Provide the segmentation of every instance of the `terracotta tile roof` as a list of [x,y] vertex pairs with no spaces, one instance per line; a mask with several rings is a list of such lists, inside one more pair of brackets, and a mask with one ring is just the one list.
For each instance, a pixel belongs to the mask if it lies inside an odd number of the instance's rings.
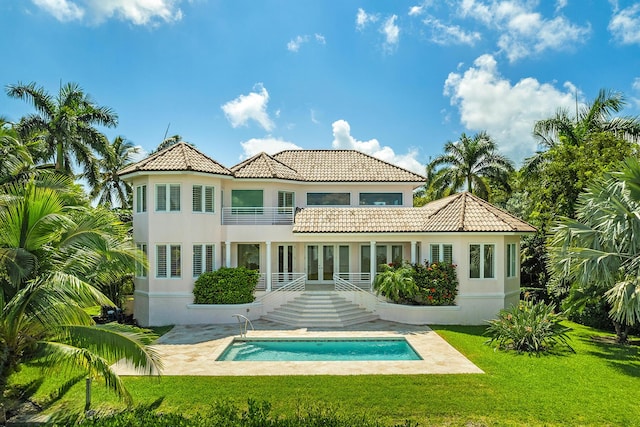
[[277,178],[291,180],[304,181],[304,177],[295,170],[265,153],[260,153],[250,158],[231,168],[231,170],[236,178]]
[[366,208],[304,208],[296,214],[293,231],[299,233],[333,233],[410,232],[536,232],[535,228],[529,224],[469,193],[465,192],[454,195],[432,202],[421,208],[380,208],[376,207]]
[[286,150],[271,156],[275,159],[289,166],[303,176],[305,181],[319,182],[424,182],[427,178],[358,151],[352,150]]
[[226,175],[232,175],[231,171],[214,160],[205,155],[192,146],[184,142],[179,142],[138,162],[128,166],[119,171],[120,176],[141,171],[192,171]]

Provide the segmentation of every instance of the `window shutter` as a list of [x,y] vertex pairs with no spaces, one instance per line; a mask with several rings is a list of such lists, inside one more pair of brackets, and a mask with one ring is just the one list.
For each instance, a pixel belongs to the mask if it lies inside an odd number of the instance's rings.
[[193,275],[194,277],[198,277],[203,272],[202,267],[202,245],[193,245]]
[[440,245],[435,244],[431,244],[433,245],[430,245],[431,256],[430,261],[432,263],[441,261],[440,260]]
[[181,277],[181,249],[180,245],[170,245],[171,256],[170,260],[171,264],[171,277]]
[[214,270],[214,245],[205,245],[205,271],[210,272]]
[[450,244],[446,244],[444,245],[443,246],[443,257],[442,261],[446,262],[447,263],[451,263],[453,262],[452,255],[452,245]]
[[214,187],[207,186],[209,187],[205,187],[204,200],[204,211],[208,213],[213,213],[214,211]]
[[170,185],[170,211],[180,211],[180,186],[178,185]]
[[162,184],[156,186],[156,210],[159,211],[166,211],[167,209],[166,203],[167,195],[167,190],[166,185]]
[[196,185],[195,184],[192,188],[192,208],[193,212],[202,212],[202,186]]
[[166,245],[156,245],[156,277],[167,278],[167,272]]

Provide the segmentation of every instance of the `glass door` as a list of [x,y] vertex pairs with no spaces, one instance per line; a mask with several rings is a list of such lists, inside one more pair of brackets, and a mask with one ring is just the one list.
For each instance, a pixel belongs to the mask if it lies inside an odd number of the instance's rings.
[[307,282],[323,283],[332,282],[335,265],[335,249],[333,245],[308,245],[307,248],[306,264],[307,270]]

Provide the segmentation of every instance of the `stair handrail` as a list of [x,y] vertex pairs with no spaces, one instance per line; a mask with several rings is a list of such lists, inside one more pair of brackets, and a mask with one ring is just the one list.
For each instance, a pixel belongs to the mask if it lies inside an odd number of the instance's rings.
[[[289,283],[275,290],[268,292],[257,299],[257,301],[262,303],[265,307],[268,305],[264,303],[283,296],[287,293],[298,292],[304,291],[307,277],[308,275],[304,274]],[[286,303],[288,299],[285,297],[283,301],[279,304],[273,306],[274,309]]]
[[375,306],[378,302],[378,297],[369,291],[362,288],[354,284],[343,278],[338,274],[334,274],[335,290],[341,292],[355,292],[353,298],[349,298],[353,303],[371,309],[375,309]]
[[[253,325],[250,319],[245,316],[241,314],[235,314],[231,317],[236,317],[238,321],[240,329],[240,337],[242,338],[246,338],[248,325],[252,325],[251,326],[253,332],[255,330]],[[244,319],[244,329],[243,331],[243,327],[241,319]]]

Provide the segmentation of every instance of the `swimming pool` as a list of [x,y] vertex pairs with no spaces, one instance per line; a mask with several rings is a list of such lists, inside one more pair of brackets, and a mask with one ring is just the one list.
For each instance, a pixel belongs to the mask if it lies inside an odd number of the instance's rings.
[[235,339],[216,360],[221,361],[387,361],[410,360],[423,360],[404,338],[366,339],[340,339],[336,338],[324,339]]

